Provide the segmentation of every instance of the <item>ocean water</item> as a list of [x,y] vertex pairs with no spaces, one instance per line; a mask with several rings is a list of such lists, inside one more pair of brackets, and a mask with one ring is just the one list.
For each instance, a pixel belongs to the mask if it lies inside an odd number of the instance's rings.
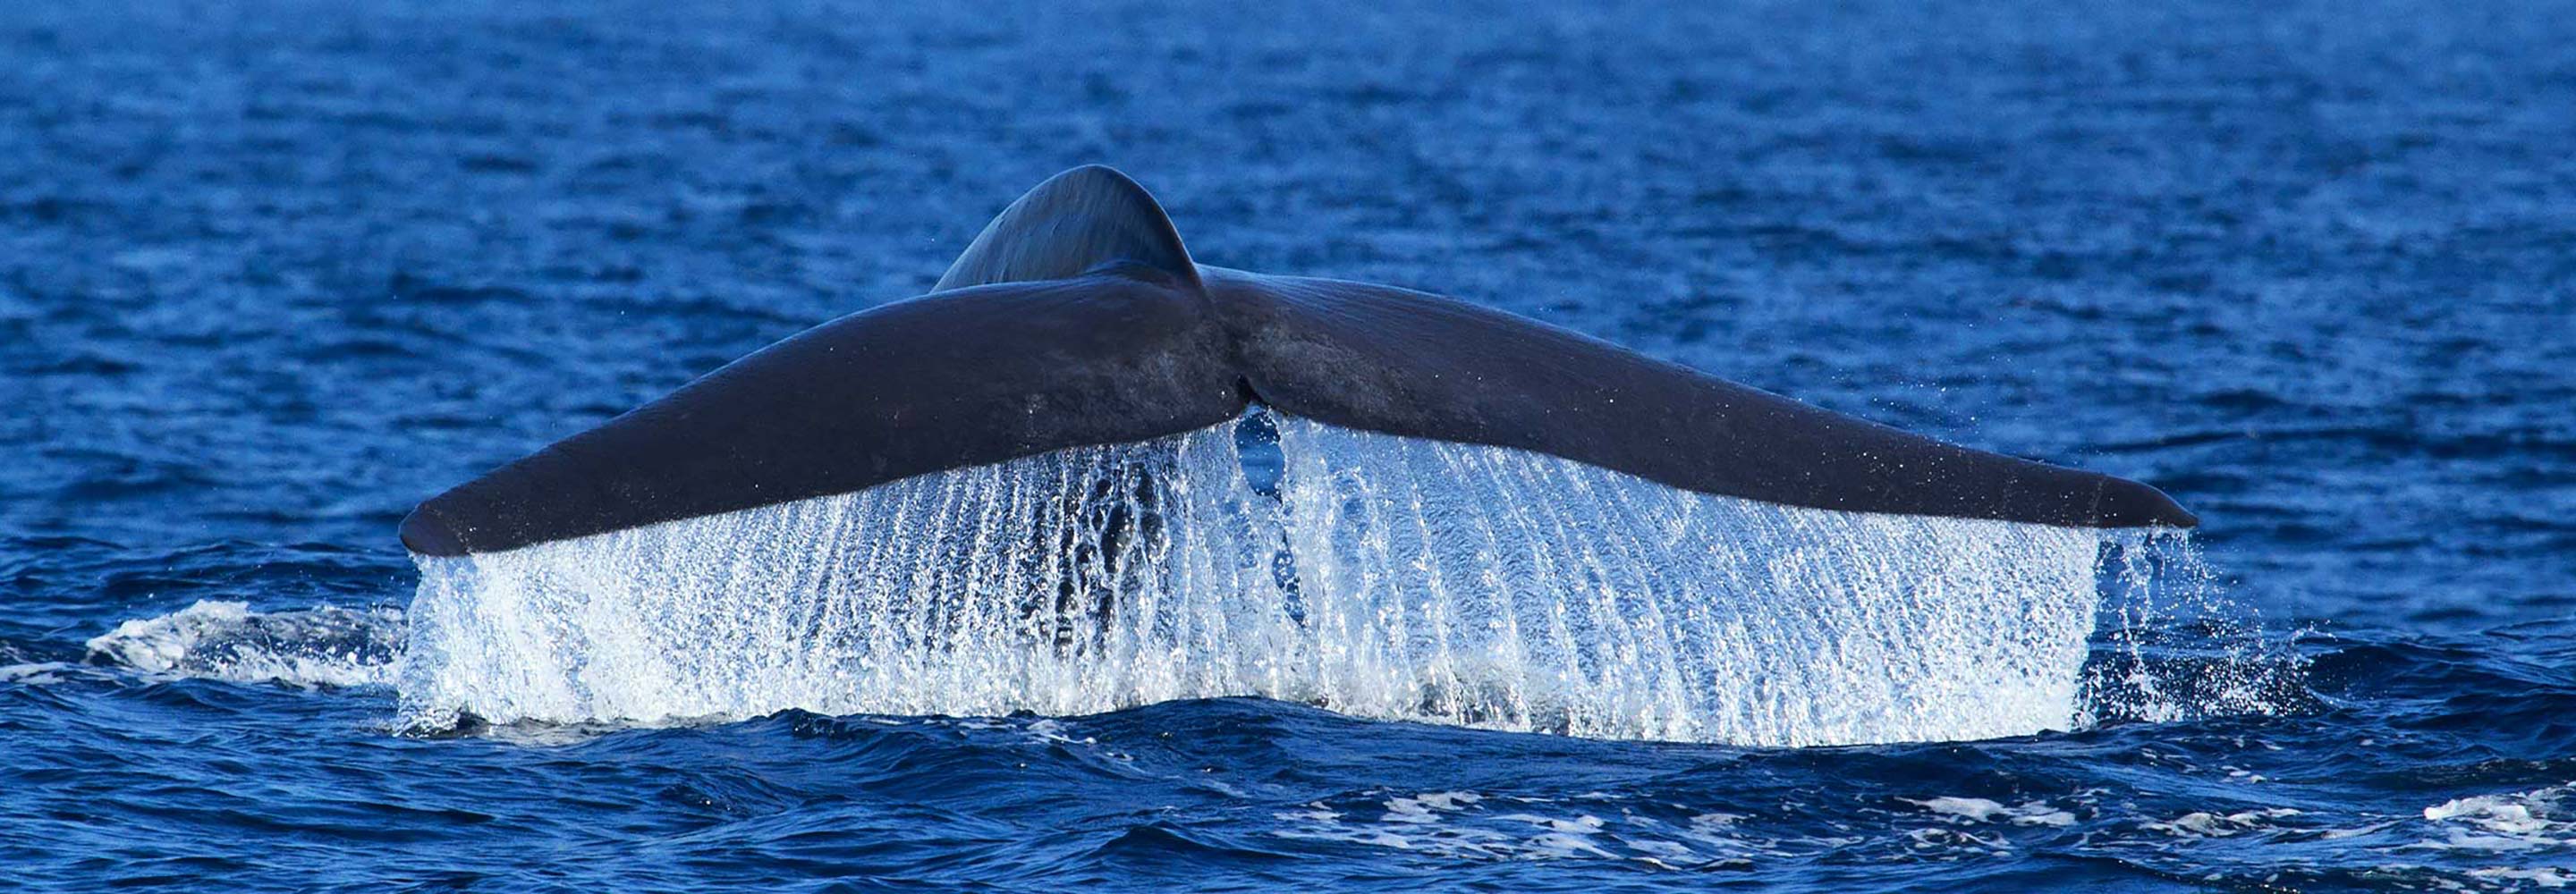
[[[2075,9],[2049,4],[1368,5],[1365,9],[1061,4],[526,8],[504,3],[14,4],[0,12],[0,703],[0,890],[1684,890],[2544,890],[2576,884],[2576,169],[2576,22],[2545,5],[2367,2]],[[469,568],[411,561],[392,532],[412,503],[820,320],[923,291],[1000,205],[1057,169],[1114,163],[1158,193],[1201,260],[1245,269],[1393,282],[1492,304],[1829,407],[1973,445],[2151,481],[2204,517],[2192,537],[2093,541],[2062,532],[1833,517],[1686,499],[1538,458],[1360,436],[1288,419],[907,485],[912,489]],[[1073,561],[1003,559],[975,536],[1100,523],[1022,500],[1080,464],[1122,482],[1107,512],[1166,521]],[[804,565],[743,551],[898,513],[925,533],[818,545]],[[1141,609],[1001,601],[953,581],[1043,580]],[[887,566],[928,575],[926,587],[841,572]],[[828,578],[847,603],[798,601]]]

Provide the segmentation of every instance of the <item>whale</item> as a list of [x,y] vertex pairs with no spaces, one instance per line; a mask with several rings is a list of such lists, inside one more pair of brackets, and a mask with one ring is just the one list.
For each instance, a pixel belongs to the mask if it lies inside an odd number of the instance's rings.
[[1082,447],[1150,441],[1231,421],[1256,407],[1347,430],[1540,453],[1687,491],[1842,512],[1995,520],[2072,528],[2194,528],[2199,520],[2160,490],[2137,481],[1956,445],[1812,405],[1489,306],[1392,285],[1257,273],[1198,263],[1155,197],[1122,172],[1094,164],[1055,175],[1010,204],[978,234],[928,293],[835,318],[751,353],[654,400],[423,501],[399,524],[400,543],[425,557],[470,556],[875,488],[909,478]]

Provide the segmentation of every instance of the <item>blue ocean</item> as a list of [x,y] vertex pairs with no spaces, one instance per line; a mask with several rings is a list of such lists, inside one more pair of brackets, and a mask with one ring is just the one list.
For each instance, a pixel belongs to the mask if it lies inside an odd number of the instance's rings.
[[[2576,885],[2576,22],[2553,4],[2422,2],[1468,4],[854,4],[114,2],[0,7],[0,891],[1668,891],[2538,891]],[[1439,576],[1456,555],[1375,515],[1336,529],[1276,576],[1194,577],[1189,611],[1270,611],[1278,638],[1070,655],[960,624],[940,649],[858,667],[828,653],[920,617],[900,602],[818,611],[786,570],[735,566],[714,594],[595,555],[539,557],[477,578],[405,551],[394,530],[418,502],[814,324],[927,291],[996,210],[1051,173],[1112,163],[1156,192],[1203,263],[1418,287],[1532,317],[1813,404],[1979,448],[2151,482],[2202,517],[2198,530],[2092,538],[1921,522],[1839,528],[1824,552],[1744,541],[1771,572],[1723,617],[1651,621],[1704,638],[1640,634],[1617,581],[1706,582],[1696,562],[1582,548],[1634,493],[1582,469],[1511,465],[1490,485],[1299,466],[1323,454],[1399,468],[1520,461],[1254,418],[1174,447],[1189,471],[1291,514],[1359,504],[1297,483],[1409,488],[1417,516],[1514,520],[1526,574]],[[1415,631],[1439,656],[1348,649],[1423,592],[1460,613],[1503,588],[1579,620],[1484,637]],[[901,553],[921,593],[959,593],[978,551]],[[701,634],[682,659],[634,645],[642,611]],[[895,553],[955,536],[864,524],[848,534]],[[1380,616],[1337,594],[1386,591]]]

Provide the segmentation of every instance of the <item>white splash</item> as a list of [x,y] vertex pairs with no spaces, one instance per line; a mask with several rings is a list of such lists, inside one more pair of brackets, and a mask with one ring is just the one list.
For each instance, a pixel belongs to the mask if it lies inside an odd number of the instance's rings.
[[163,616],[123,621],[116,629],[87,641],[90,658],[154,675],[209,678],[238,682],[276,682],[305,687],[380,685],[391,682],[403,631],[403,612],[393,609],[353,609],[325,606],[307,610],[256,612],[240,601],[199,601],[184,609]]
[[2089,531],[1988,521],[1840,513],[1683,492],[1579,463],[1519,451],[1383,436],[1275,416],[1284,466],[1276,501],[1246,482],[1234,423],[1148,443],[1081,448],[899,481],[870,490],[469,557],[424,559],[401,690],[412,722],[440,726],[464,710],[488,720],[655,722],[801,708],[825,713],[1076,714],[1189,697],[1249,694],[1312,703],[1355,715],[1600,736],[1786,745],[1978,738],[2065,728],[2077,719],[2079,678],[2095,610],[2099,540]]
[[[2267,634],[2254,607],[2238,602],[2186,533],[2163,530],[2105,532],[2105,647],[2085,669],[2080,726],[2119,720],[2170,722],[2225,715],[2277,714],[2294,709],[2312,695],[2304,684],[2306,661],[2283,640]],[[2260,776],[2231,776],[2258,783]]]

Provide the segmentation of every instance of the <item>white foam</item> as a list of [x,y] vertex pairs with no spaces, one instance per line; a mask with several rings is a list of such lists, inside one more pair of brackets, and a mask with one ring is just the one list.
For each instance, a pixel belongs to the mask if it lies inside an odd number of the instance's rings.
[[1902,799],[1936,813],[1955,817],[1970,823],[1983,823],[2001,820],[2013,825],[2060,827],[2072,825],[2076,821],[2074,815],[2041,801],[2026,802],[2018,806],[2008,806],[1992,800],[1972,797],[1942,796],[1923,800]]
[[2564,888],[2576,882],[2576,872],[2566,868],[2548,867],[2528,868],[2494,867],[2471,870],[2468,875],[2481,880],[2511,882],[2517,881],[2530,882],[2537,888],[2552,889]]
[[2142,828],[2182,838],[2220,838],[2273,828],[2273,820],[2302,815],[2301,811],[2291,808],[2267,808],[2222,815],[2204,811],[2195,811],[2167,821],[2143,823]]
[[2523,792],[2460,798],[2423,809],[2423,819],[2434,823],[2445,836],[2444,840],[2423,842],[2410,847],[2446,850],[2513,852],[2537,850],[2576,849],[2576,783]]
[[[1353,817],[1314,802],[1302,810],[1277,812],[1272,816],[1289,824],[1270,833],[1283,838],[1345,842],[1465,859],[1530,859],[1619,858],[1601,838],[1606,823],[1597,816],[1551,817],[1522,812],[1483,815],[1477,809],[1487,799],[1473,792],[1455,791],[1393,797],[1383,802],[1383,812],[1373,818]],[[1689,849],[1666,841],[1652,841],[1635,855],[1649,859],[1659,856],[1682,860],[1692,856]],[[1511,798],[1512,803],[1526,805],[1535,799]]]
[[49,661],[13,664],[0,667],[0,683],[28,686],[44,686],[76,680],[106,679],[111,673],[103,669],[69,662]]
[[1456,792],[1433,792],[1387,798],[1379,811],[1358,803],[1338,808],[1320,801],[1271,815],[1282,823],[1267,833],[1281,838],[1351,843],[1459,860],[1615,860],[1664,869],[1742,867],[1764,860],[1809,858],[1862,843],[1858,838],[1765,837],[1737,827],[1743,816],[1705,813],[1679,823],[1636,812],[1638,805],[1605,795],[1565,799]]
[[1427,793],[1411,797],[1398,797],[1386,802],[1386,822],[1434,822],[1439,813],[1460,811],[1482,799],[1471,791]]
[[1351,714],[1598,736],[1787,745],[1980,738],[2068,727],[2078,717],[2078,680],[2095,614],[2098,540],[2088,531],[1990,521],[1840,513],[1698,494],[1539,454],[1361,433],[1282,417],[1280,499],[1258,496],[1244,479],[1233,423],[1150,443],[1083,448],[919,477],[864,491],[468,557],[423,559],[401,692],[410,720],[434,725],[462,710],[493,720],[641,722],[804,709],[827,713],[1079,714],[1179,698],[1248,694],[1313,703]]
[[277,682],[300,686],[357,686],[391,684],[403,630],[403,613],[393,608],[353,609],[326,606],[305,610],[254,613],[243,602],[201,601],[167,615],[125,621],[109,632],[87,641],[90,657],[155,675],[210,678],[238,682]]

